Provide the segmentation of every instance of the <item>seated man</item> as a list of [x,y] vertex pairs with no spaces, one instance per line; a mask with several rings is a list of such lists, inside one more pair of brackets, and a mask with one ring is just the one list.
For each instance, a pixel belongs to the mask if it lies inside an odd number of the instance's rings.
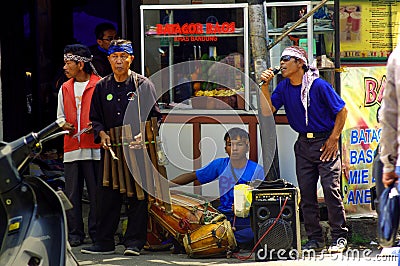
[[248,247],[253,245],[253,240],[254,236],[251,228],[250,217],[245,218],[235,217],[234,211],[234,186],[238,184],[245,184],[249,181],[257,180],[264,180],[264,172],[262,166],[254,162],[247,159],[247,154],[249,150],[249,136],[247,132],[240,128],[232,128],[224,135],[225,146],[225,150],[229,157],[215,159],[207,165],[193,172],[180,175],[170,182],[180,185],[184,185],[197,180],[202,184],[211,182],[219,178],[220,205],[217,209],[224,214],[231,223],[237,243],[241,247]]

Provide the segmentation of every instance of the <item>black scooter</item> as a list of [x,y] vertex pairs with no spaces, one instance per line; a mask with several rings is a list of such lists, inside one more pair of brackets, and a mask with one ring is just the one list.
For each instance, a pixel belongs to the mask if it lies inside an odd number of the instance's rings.
[[36,133],[31,133],[12,142],[0,144],[0,238],[1,242],[0,257],[0,265],[12,265],[16,266],[27,265],[31,266],[42,265],[61,265],[79,265],[72,252],[67,240],[67,233],[65,209],[61,199],[55,190],[38,177],[25,176],[21,174],[26,170],[33,158],[32,153],[40,154],[42,143],[59,135],[64,135],[65,131],[53,133],[63,125],[62,121],[57,121]]

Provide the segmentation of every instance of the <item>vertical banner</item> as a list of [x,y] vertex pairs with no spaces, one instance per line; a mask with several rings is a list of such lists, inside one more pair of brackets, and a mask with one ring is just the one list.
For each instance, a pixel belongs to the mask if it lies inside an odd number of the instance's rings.
[[400,0],[366,0],[362,1],[340,1],[340,7],[339,20],[341,59],[355,59],[366,58],[367,60],[372,58],[385,60],[393,50],[397,43],[399,20]]
[[349,67],[341,74],[341,95],[346,104],[348,111],[348,116],[342,134],[342,161],[343,165],[342,180],[343,203],[347,214],[362,214],[371,213],[371,192],[370,188],[375,185],[375,179],[372,175],[372,165],[374,157],[381,135],[381,130],[377,118],[377,113],[378,109],[381,105],[382,97],[386,82],[386,66],[380,66],[378,67]]

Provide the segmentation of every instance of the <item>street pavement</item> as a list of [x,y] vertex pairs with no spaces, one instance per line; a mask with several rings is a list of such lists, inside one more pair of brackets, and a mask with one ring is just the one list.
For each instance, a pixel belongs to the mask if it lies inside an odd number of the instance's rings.
[[[116,246],[116,253],[111,255],[100,255],[82,254],[80,251],[82,247],[90,246],[90,240],[86,239],[87,243],[81,246],[72,248],[73,253],[77,259],[80,265],[105,265],[110,266],[127,265],[150,266],[191,266],[238,265],[245,266],[249,265],[286,266],[312,266],[316,265],[331,266],[359,266],[357,265],[367,266],[371,265],[378,266],[400,266],[398,262],[397,256],[382,256],[383,253],[388,254],[395,254],[400,250],[392,251],[385,248],[386,252],[382,252],[377,245],[370,245],[370,247],[352,247],[342,254],[326,254],[326,250],[318,253],[314,256],[310,256],[306,255],[295,260],[255,261],[255,255],[249,251],[239,253],[239,258],[233,256],[229,258],[218,258],[196,259],[190,258],[185,254],[174,254],[170,251],[152,251],[142,250],[140,256],[123,256],[124,246],[120,245]],[[353,220],[352,232],[369,238],[370,232],[365,232],[375,230],[376,226],[371,219],[365,224],[372,224],[372,227],[367,227],[361,226],[362,219]],[[85,218],[84,218],[86,230],[87,213],[88,211],[87,204],[83,204]],[[322,222],[323,227],[328,225]]]
[[74,254],[78,260],[80,265],[105,265],[109,266],[124,265],[162,266],[177,265],[199,266],[212,265],[262,265],[275,266],[279,265],[302,266],[316,265],[331,266],[354,266],[359,265],[366,266],[370,265],[383,266],[399,265],[396,256],[381,256],[381,250],[375,249],[364,249],[362,250],[350,249],[342,254],[325,254],[325,252],[318,253],[314,256],[307,256],[294,260],[259,261],[255,262],[254,255],[249,252],[242,252],[238,254],[240,258],[232,256],[231,258],[219,258],[197,259],[190,258],[185,254],[172,254],[171,251],[142,251],[140,256],[123,256],[124,247],[120,245],[116,247],[116,253],[111,255],[98,255],[82,254],[79,249],[90,244],[72,248]]

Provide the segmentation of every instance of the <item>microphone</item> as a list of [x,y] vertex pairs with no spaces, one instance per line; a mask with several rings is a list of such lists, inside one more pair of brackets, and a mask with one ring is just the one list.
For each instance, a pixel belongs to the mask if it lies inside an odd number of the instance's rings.
[[[278,74],[280,72],[281,68],[278,66],[277,66],[272,69],[274,70],[272,70],[274,75]],[[266,82],[263,80],[258,84],[259,86],[260,87]]]

